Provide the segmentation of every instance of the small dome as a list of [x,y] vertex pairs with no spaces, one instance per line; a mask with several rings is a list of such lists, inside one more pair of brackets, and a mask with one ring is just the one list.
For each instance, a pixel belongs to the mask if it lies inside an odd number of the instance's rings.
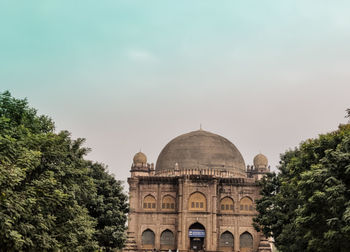
[[146,164],[147,162],[147,158],[145,154],[141,152],[137,152],[139,153],[136,153],[133,159],[133,163],[136,164]]
[[268,165],[268,160],[266,156],[262,154],[259,154],[255,156],[253,161],[254,165],[256,168],[263,167],[267,167]]

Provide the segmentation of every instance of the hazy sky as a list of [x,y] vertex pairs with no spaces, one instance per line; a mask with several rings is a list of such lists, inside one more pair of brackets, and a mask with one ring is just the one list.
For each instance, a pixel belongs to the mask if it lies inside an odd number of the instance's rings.
[[0,91],[8,90],[17,98],[28,98],[31,106],[37,108],[39,113],[49,115],[56,122],[57,130],[68,129],[74,138],[83,137],[87,139],[87,146],[93,148],[88,158],[105,163],[118,179],[124,180],[128,177],[133,155],[141,149],[148,157],[149,162],[155,162],[162,148],[174,137],[198,129],[201,122],[203,129],[222,135],[234,143],[241,152],[247,164],[252,164],[253,157],[260,152],[268,156],[272,168],[278,164],[279,154],[297,145],[301,141],[335,129],[339,123],[345,123],[345,109],[350,107],[350,1],[332,0],[296,0],[184,1],[150,0],[131,1],[46,0],[38,1],[0,0]]

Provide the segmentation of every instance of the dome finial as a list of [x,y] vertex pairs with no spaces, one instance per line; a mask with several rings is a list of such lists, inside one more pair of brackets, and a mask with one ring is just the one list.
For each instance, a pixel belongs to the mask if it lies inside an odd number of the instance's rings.
[[202,131],[202,124],[200,122],[200,131]]

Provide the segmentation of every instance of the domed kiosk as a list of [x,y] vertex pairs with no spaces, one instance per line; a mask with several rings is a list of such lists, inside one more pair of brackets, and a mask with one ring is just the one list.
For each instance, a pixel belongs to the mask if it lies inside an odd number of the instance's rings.
[[[203,251],[252,252],[269,252],[268,248],[259,246],[260,242],[265,238],[252,227],[252,220],[257,214],[255,207],[255,202],[259,197],[260,186],[258,180],[267,174],[267,158],[261,154],[257,155],[254,159],[254,165],[245,166],[244,159],[235,145],[227,139],[219,135],[203,130],[197,130],[174,138],[163,148],[158,157],[155,168],[153,163],[148,164],[146,154],[139,152],[134,156],[131,168],[131,175],[128,179],[130,211],[128,217],[128,236],[124,250],[130,252],[150,251],[151,250],[188,252]],[[260,247],[265,249],[260,251]]]
[[140,151],[141,152],[136,153],[133,159],[133,164],[138,165],[146,164],[147,162],[147,158],[145,154]]
[[179,170],[194,169],[213,169],[223,171],[230,171],[240,176],[245,176],[246,174],[244,159],[235,145],[225,138],[219,135],[203,130],[199,130],[184,134],[179,136],[172,140],[164,147],[159,156],[156,165],[156,174],[165,171],[169,171],[174,169],[177,163]]
[[266,168],[268,165],[268,160],[266,156],[260,153],[261,154],[256,155],[253,160],[254,167],[257,168]]

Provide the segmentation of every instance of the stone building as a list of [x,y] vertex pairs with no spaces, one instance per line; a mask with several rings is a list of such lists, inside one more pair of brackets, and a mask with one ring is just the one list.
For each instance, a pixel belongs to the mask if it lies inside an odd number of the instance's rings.
[[202,130],[198,130],[177,137],[168,143],[161,152],[155,165],[147,163],[146,155],[140,152],[135,155],[131,169],[131,177],[128,177],[130,202],[130,210],[128,224],[128,237],[124,251],[176,250],[181,251],[233,251],[237,252],[264,251],[271,251],[269,241],[259,233],[255,231],[252,225],[252,219],[257,214],[254,203],[259,196],[259,188],[257,181],[269,171],[267,158],[259,153],[253,160],[254,165],[246,167],[243,158],[237,147],[224,137]]

